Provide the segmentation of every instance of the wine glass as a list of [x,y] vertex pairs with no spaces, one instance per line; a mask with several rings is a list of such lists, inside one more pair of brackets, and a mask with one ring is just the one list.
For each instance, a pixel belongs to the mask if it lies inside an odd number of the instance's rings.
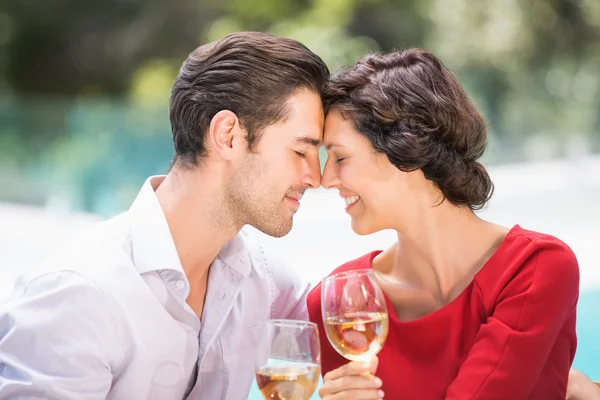
[[336,351],[348,360],[355,361],[367,361],[379,353],[387,337],[389,326],[388,312],[383,293],[371,269],[341,272],[327,277],[322,281],[321,304],[323,321],[328,340]]
[[256,374],[257,385],[264,398],[270,400],[308,400],[314,393],[318,383],[321,369],[320,348],[317,325],[308,321],[285,320],[269,320],[266,325],[265,334],[259,345]]

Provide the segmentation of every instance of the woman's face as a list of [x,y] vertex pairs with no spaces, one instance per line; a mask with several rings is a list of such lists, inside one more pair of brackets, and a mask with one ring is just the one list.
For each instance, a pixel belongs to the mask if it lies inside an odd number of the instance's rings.
[[376,152],[366,137],[358,132],[351,121],[343,118],[340,112],[333,110],[328,113],[325,122],[324,144],[327,150],[328,158],[322,175],[322,185],[327,188],[337,188],[346,202],[346,212],[352,217],[352,228],[357,234],[365,235],[385,229],[397,229],[399,225],[404,225],[404,219],[411,218],[411,212],[417,204],[419,189],[425,179],[421,171],[402,172],[389,161],[385,154]]

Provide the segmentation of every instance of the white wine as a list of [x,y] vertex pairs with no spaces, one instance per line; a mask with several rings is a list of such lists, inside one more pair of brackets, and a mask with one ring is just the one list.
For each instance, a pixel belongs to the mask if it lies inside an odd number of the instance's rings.
[[336,350],[345,358],[354,361],[365,361],[369,359],[380,351],[387,337],[389,326],[389,322],[387,313],[368,312],[358,312],[354,313],[348,313],[341,316],[333,316],[325,319],[324,324],[329,341]]
[[310,363],[287,363],[285,364],[262,367],[256,372],[257,385],[264,398],[270,400],[308,400],[314,392],[317,386],[320,374],[320,369],[319,365]]

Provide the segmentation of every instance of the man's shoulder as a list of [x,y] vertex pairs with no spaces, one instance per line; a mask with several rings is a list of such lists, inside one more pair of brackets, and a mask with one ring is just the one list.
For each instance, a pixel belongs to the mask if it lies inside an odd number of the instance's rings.
[[126,213],[101,222],[78,233],[76,237],[71,238],[63,243],[46,256],[42,262],[20,276],[16,284],[23,287],[34,281],[50,281],[61,276],[75,275],[89,280],[100,286],[104,286],[106,282],[112,282],[124,275],[124,271],[133,266],[130,249],[130,237],[129,226]]

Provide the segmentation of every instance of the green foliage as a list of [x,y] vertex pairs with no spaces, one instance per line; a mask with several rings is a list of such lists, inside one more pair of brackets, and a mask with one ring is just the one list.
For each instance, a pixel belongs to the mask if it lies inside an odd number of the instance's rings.
[[168,95],[182,60],[198,45],[238,30],[260,30],[298,39],[323,57],[333,72],[352,64],[367,52],[424,46],[442,59],[459,78],[489,121],[492,145],[485,159],[488,163],[563,156],[573,151],[600,151],[600,3],[596,0],[307,0],[186,0],[170,1],[114,0],[83,2],[77,0],[4,2],[0,13],[0,166],[24,183],[17,189],[0,191],[0,198],[36,202],[44,201],[42,192],[50,185],[84,187],[75,202],[83,209],[106,210],[130,199],[128,194],[146,175],[164,171],[172,152],[168,114]]

